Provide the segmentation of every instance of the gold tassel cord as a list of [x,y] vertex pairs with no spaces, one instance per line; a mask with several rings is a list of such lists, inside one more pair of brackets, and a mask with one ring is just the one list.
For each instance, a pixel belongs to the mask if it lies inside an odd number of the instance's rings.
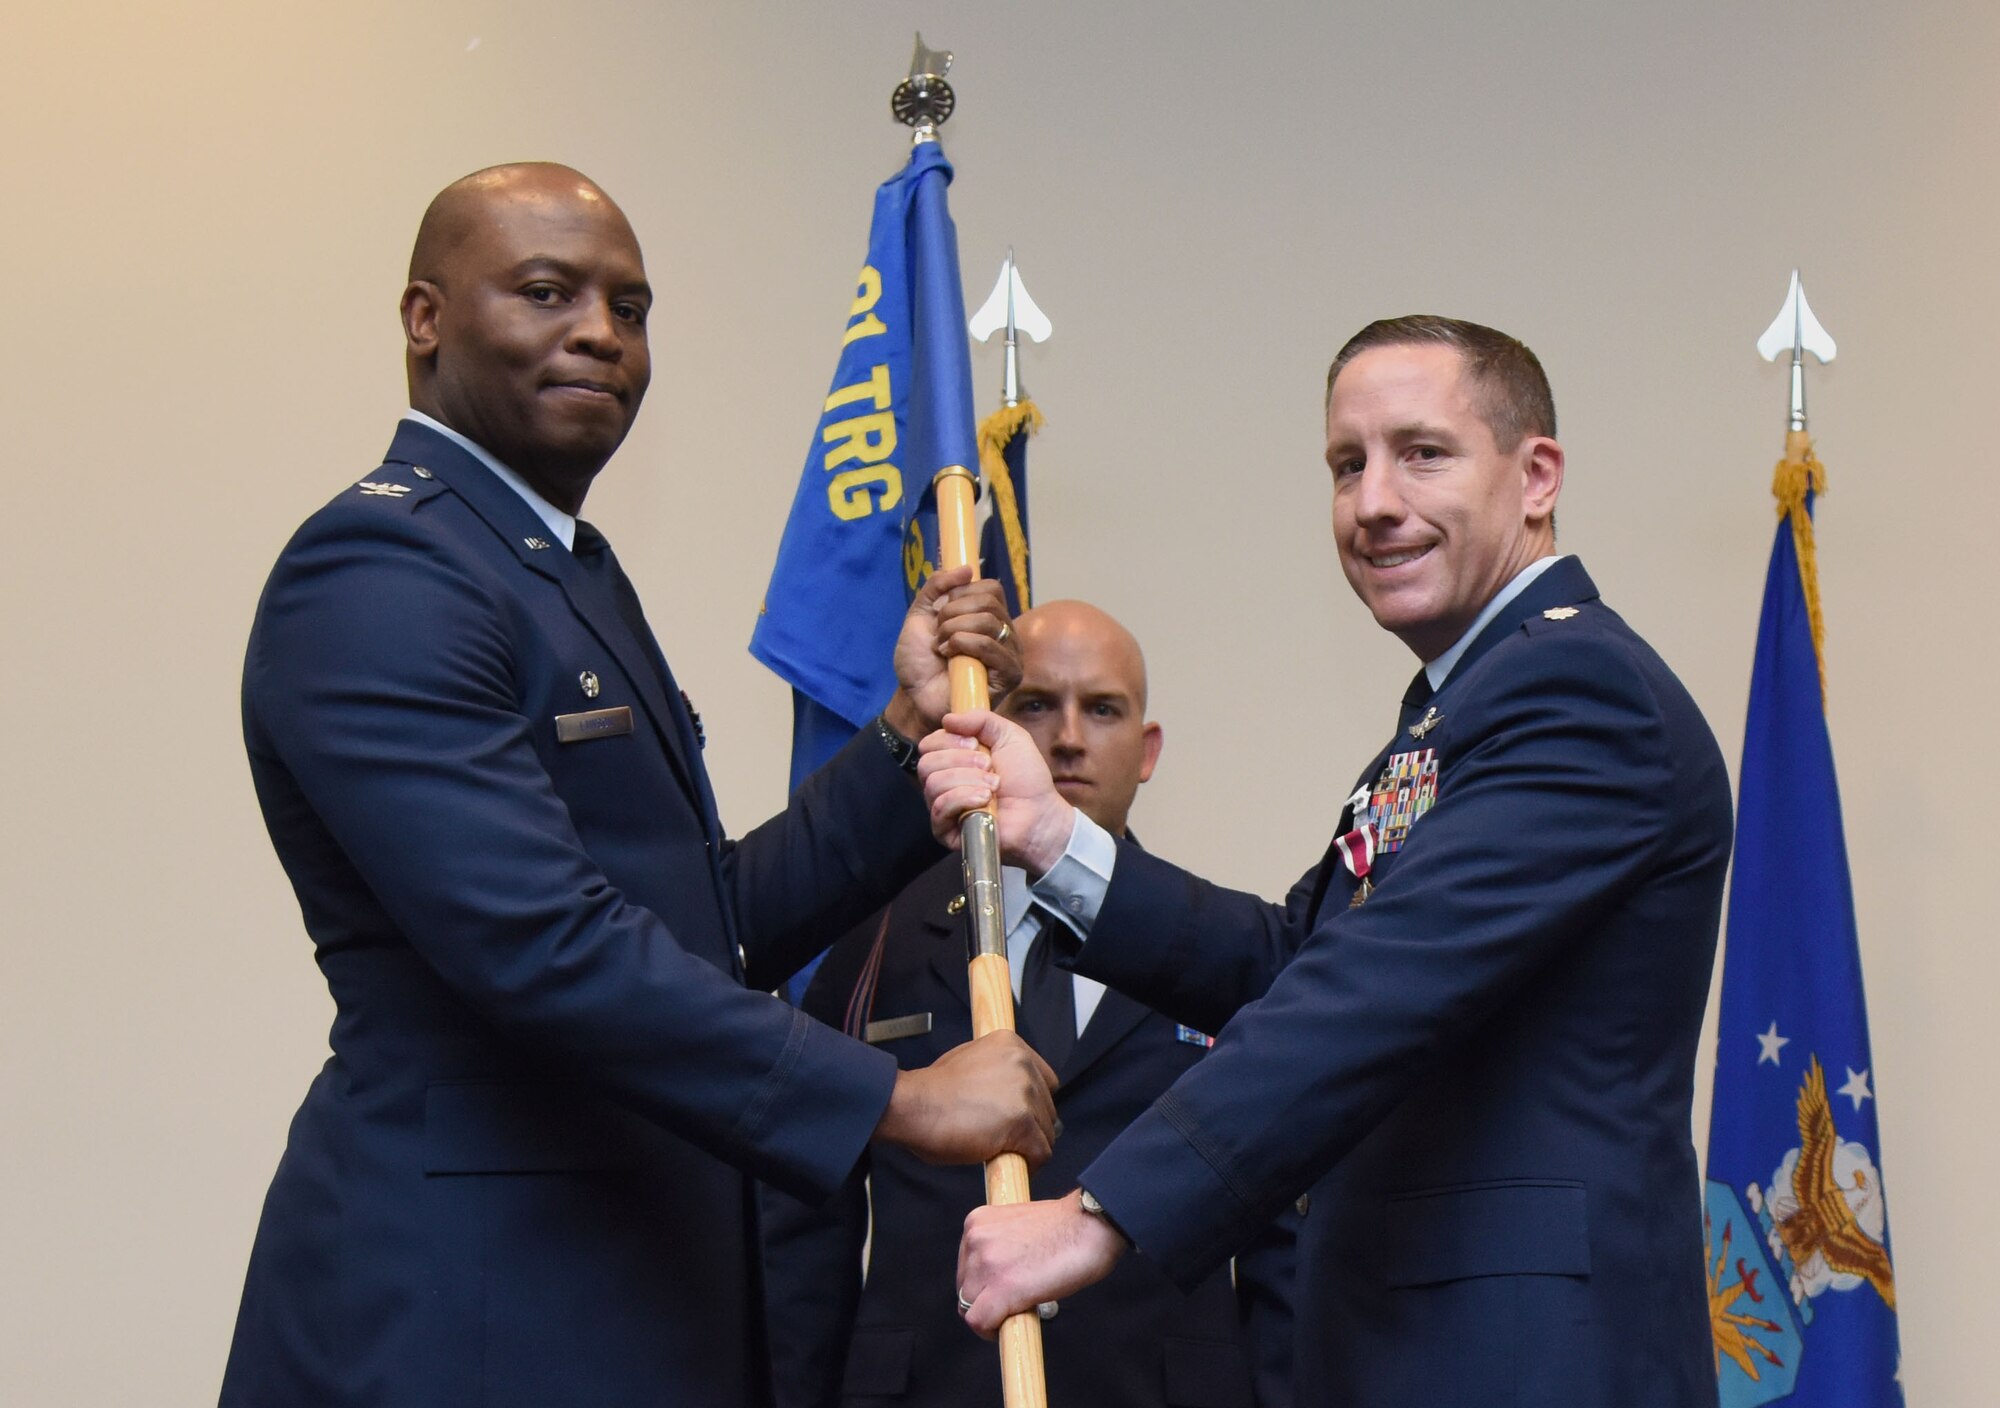
[[1003,407],[985,419],[977,431],[982,479],[994,496],[994,512],[999,516],[1018,602],[1023,612],[1031,607],[1028,570],[1029,544],[1021,521],[1011,473],[1004,459],[1004,448],[1017,434],[1038,432],[1046,419],[1033,402],[1025,399],[1015,405]]
[[1815,454],[1809,434],[1801,429],[1787,432],[1785,456],[1776,466],[1773,483],[1778,515],[1790,521],[1809,625],[1819,673],[1823,712],[1826,706],[1827,689],[1824,650],[1824,629],[1818,581],[1813,521],[1807,507],[1807,494],[1820,495],[1826,493],[1826,472]]

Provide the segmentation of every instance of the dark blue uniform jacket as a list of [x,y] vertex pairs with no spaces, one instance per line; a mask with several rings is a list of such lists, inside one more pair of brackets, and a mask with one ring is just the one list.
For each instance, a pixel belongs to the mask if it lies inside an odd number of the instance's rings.
[[[817,1210],[779,1193],[766,1195],[767,1264],[778,1408],[867,1408],[871,1405],[1001,1405],[1001,1379],[996,1348],[972,1335],[955,1310],[955,1269],[964,1218],[985,1196],[981,1169],[931,1166],[900,1149],[877,1147],[830,1204]],[[1126,1258],[1107,1281],[1070,1298],[1042,1328],[1049,1402],[1113,1408],[1252,1408],[1283,1408],[1289,1368],[1291,1233],[1281,1226],[1270,1230],[1243,1267],[1241,1298],[1225,1264],[1183,1291],[1143,1257]],[[960,861],[952,856],[925,874],[882,915],[865,921],[835,946],[805,995],[804,1010],[838,1027],[928,1014],[932,1029],[882,1041],[904,1068],[920,1067],[971,1036],[965,925],[949,908],[963,893]],[[1176,1079],[1205,1058],[1206,1037],[1107,989],[1061,1070],[1057,1104],[1063,1128],[1052,1158],[1030,1181],[1036,1198],[1057,1198],[1076,1186],[1077,1173]],[[848,1013],[857,988],[874,994],[871,1011]],[[865,1286],[860,1270],[872,1203],[874,1221]]]
[[1607,606],[1574,558],[1547,569],[1481,633],[1433,699],[1420,675],[1391,743],[1360,777],[1370,783],[1401,762],[1414,784],[1387,809],[1418,810],[1425,751],[1435,767],[1434,800],[1374,869],[1372,896],[1350,908],[1358,883],[1332,854],[1279,905],[1217,887],[1122,843],[1111,885],[1078,967],[1183,1020],[1220,1029],[1217,1047],[1080,1175],[1148,1256],[1191,1286],[1280,1207],[1311,1189],[1298,1255],[1298,1384],[1300,1404],[1601,1408],[1713,1404],[1716,1391],[1705,1291],[1701,1215],[1690,1123],[1693,1073],[1731,837],[1730,793],[1721,754],[1692,700],[1656,654]]
[[826,1197],[852,1169],[886,1103],[896,1064],[761,993],[937,858],[918,793],[875,738],[865,734],[805,785],[786,812],[732,844],[719,826],[691,715],[615,563],[571,556],[517,494],[442,435],[405,422],[383,465],[307,521],[283,552],[261,599],[245,662],[244,726],[256,792],[336,1006],[329,1058],[297,1113],[259,1225],[221,1399],[228,1405],[743,1405],[767,1398],[752,1175],[809,1197]]

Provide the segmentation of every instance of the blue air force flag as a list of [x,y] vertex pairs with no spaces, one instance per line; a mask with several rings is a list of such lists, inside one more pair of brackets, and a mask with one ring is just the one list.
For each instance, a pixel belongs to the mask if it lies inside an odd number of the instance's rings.
[[1769,566],[1753,670],[1743,757],[1707,1170],[1708,1276],[1721,1403],[1729,1408],[1779,1401],[1800,1405],[1893,1405],[1900,1402],[1898,1332],[1870,1050],[1852,897],[1821,679],[1810,503],[1823,474],[1808,448],[1779,467],[1779,495],[1784,508]]
[[891,655],[909,598],[936,564],[935,512],[926,507],[929,478],[945,464],[975,465],[969,356],[954,234],[945,198],[951,169],[935,141],[916,146],[905,168],[877,190],[866,264],[860,272],[829,394],[823,404],[749,650],[794,688],[795,720],[791,780],[795,787],[884,705],[896,686]]

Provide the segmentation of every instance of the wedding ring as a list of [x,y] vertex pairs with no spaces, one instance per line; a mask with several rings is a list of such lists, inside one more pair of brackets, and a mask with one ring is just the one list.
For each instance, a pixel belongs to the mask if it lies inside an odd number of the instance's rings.
[[963,1315],[968,1314],[973,1304],[965,1298],[961,1287],[956,1295],[958,1313]]

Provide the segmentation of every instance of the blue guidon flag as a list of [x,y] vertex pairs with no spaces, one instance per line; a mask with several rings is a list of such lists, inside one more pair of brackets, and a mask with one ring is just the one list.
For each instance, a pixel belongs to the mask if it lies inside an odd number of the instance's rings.
[[1706,1181],[1708,1287],[1721,1403],[1727,1408],[1778,1402],[1823,1408],[1897,1405],[1901,1396],[1896,1299],[1857,932],[1824,698],[1811,508],[1824,472],[1801,435],[1802,450],[1778,466],[1781,515],[1763,599],[1743,754]]
[[795,695],[791,786],[795,788],[875,715],[895,691],[892,651],[909,599],[937,564],[935,509],[929,493],[932,475],[949,464],[977,468],[970,363],[955,233],[946,202],[952,168],[935,141],[916,145],[904,169],[877,189],[867,256],[850,306],[836,369],[813,435],[750,646],[751,653],[791,685]]
[[951,168],[935,142],[917,145],[904,169],[878,189],[866,262],[857,280],[834,376],[814,432],[749,650],[795,690],[794,787],[880,709],[894,690],[893,645],[910,596],[936,564],[934,512],[923,512],[931,475],[948,462],[974,466],[969,360],[954,234],[945,199]]

